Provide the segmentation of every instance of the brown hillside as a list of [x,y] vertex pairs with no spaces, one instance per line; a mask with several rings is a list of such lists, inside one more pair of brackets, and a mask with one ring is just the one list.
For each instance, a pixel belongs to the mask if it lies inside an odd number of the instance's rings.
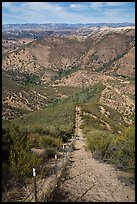
[[117,33],[110,33],[112,34],[108,34],[104,37],[98,42],[96,42],[94,46],[90,48],[90,49],[85,56],[81,59],[80,63],[81,63],[83,67],[89,68],[95,71],[96,70],[98,71],[105,70],[106,66],[109,62],[111,64],[113,61],[118,59],[123,54],[128,51],[130,47],[130,43],[133,41],[132,37],[127,36],[123,34]]
[[[90,28],[86,35],[84,28],[79,30],[77,34],[68,34],[64,37],[60,36],[50,36],[35,40],[32,42],[27,41],[27,43],[23,45],[17,40],[8,40],[4,39],[3,44],[3,57],[2,62],[3,78],[2,76],[3,84],[2,88],[3,104],[3,118],[12,117],[19,115],[21,110],[23,114],[27,111],[33,111],[45,107],[50,100],[59,99],[57,98],[67,97],[72,94],[77,90],[86,87],[91,86],[99,82],[105,83],[106,87],[111,85],[112,89],[117,88],[120,92],[120,94],[124,94],[132,100],[134,100],[134,83],[130,83],[127,79],[122,79],[121,75],[127,77],[134,82],[135,70],[135,29],[127,27],[123,28],[114,28],[104,27],[102,28]],[[109,101],[109,92],[107,88],[102,96],[102,102],[106,104],[109,103],[112,108],[111,101]],[[32,73],[37,79],[36,83],[25,83],[28,74]],[[113,93],[115,102],[118,98],[124,101],[124,107],[128,102],[127,100],[120,97],[115,97],[117,93]],[[114,103],[113,108],[116,109],[119,103]],[[122,85],[122,80],[127,84]],[[6,53],[9,48],[10,52]],[[22,42],[24,38],[19,40]],[[125,114],[125,110],[121,113]],[[131,115],[134,111],[130,111]],[[16,42],[16,46],[14,47],[15,42]]]
[[[132,47],[128,52],[127,54],[126,54],[121,58],[112,64],[111,68],[114,73],[115,71],[118,75],[127,76],[125,77],[130,77],[134,78],[135,76],[135,47]],[[114,72],[113,70],[114,68]]]

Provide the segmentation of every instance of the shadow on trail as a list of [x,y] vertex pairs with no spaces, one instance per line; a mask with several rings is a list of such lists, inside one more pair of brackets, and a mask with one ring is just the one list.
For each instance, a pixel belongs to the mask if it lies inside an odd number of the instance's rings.
[[133,176],[129,176],[131,177],[127,176],[119,175],[117,178],[119,181],[123,183],[127,186],[132,187],[130,188],[135,189],[135,177]]
[[64,180],[64,181],[73,179],[84,174],[85,173],[87,172],[85,171],[81,173],[72,177],[69,177]]
[[69,192],[65,192],[63,189],[62,191],[60,186],[57,187],[59,188],[56,188],[52,197],[50,200],[50,202],[71,202],[71,200],[68,200],[68,196],[69,198],[68,193]]
[[57,188],[56,188],[52,194],[51,199],[50,197],[50,202],[72,202],[71,198],[70,200],[69,197],[69,192],[68,192],[62,188],[62,183],[67,180],[68,174],[69,173],[65,171],[62,178],[59,180]]
[[77,149],[77,151],[82,149],[79,148],[75,148],[72,150],[76,151]]

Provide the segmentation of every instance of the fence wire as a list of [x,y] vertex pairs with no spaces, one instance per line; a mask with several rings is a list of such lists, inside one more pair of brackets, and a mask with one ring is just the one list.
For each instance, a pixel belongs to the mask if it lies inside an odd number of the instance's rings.
[[[37,191],[37,196],[38,202],[45,202],[49,200],[50,196],[56,187],[57,187],[58,181],[62,174],[68,162],[69,158],[70,155],[74,148],[75,144],[76,137],[73,137],[72,141],[68,144],[67,143],[64,149],[63,147],[60,151],[62,154],[58,158],[53,160],[52,165],[53,166],[49,168],[47,172],[44,172],[44,175],[42,179],[38,174],[36,177],[36,192],[34,192],[34,186],[33,177],[30,185],[25,184],[27,186],[19,185],[22,186],[20,189],[16,188],[10,192],[3,193],[2,198],[2,202],[35,202],[35,194]],[[56,154],[59,155],[59,152]],[[39,170],[43,171],[42,169]]]

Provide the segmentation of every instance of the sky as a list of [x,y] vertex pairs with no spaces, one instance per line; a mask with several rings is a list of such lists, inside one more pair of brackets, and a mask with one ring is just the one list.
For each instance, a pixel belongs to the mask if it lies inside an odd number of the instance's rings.
[[2,24],[13,24],[34,23],[38,23],[42,24],[47,23],[117,23],[126,22],[135,23],[135,2],[2,2]]

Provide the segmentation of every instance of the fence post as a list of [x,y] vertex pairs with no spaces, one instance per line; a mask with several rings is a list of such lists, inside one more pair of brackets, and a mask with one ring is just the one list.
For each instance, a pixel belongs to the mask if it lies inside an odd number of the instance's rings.
[[64,150],[65,146],[63,144],[63,166],[64,168],[65,159]]
[[34,182],[34,192],[35,202],[38,202],[37,196],[37,192],[36,179],[36,173],[35,168],[33,168],[33,172]]
[[67,155],[68,151],[68,147],[66,150],[66,160],[68,160],[68,153]]
[[57,179],[57,154],[55,154],[55,173]]
[[76,138],[73,134],[73,151],[75,148]]

